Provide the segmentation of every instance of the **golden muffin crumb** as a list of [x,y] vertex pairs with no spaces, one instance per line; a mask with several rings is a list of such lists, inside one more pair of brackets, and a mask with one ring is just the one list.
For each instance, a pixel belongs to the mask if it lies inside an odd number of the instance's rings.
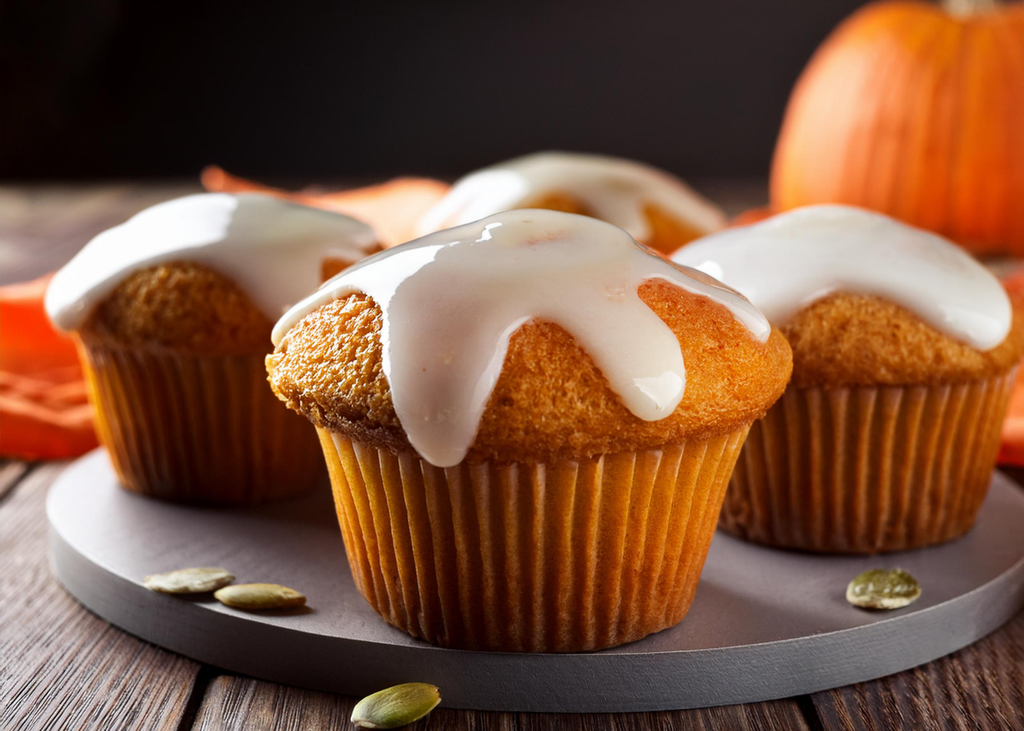
[[323,260],[321,264],[321,281],[325,282],[354,264],[357,260],[351,260],[334,257],[328,257]]
[[662,254],[669,255],[688,243],[709,233],[708,231],[700,230],[687,222],[676,217],[655,205],[647,205],[644,210],[651,232],[647,245]]
[[[652,204],[645,206],[644,211],[650,231],[645,244],[659,253],[667,255],[677,250],[686,244],[708,233],[700,230],[668,213],[658,206]],[[594,213],[580,201],[572,196],[559,193],[550,193],[523,206],[525,208],[538,208],[595,217]]]
[[971,381],[1003,374],[1020,361],[1024,347],[1024,303],[1016,300],[1011,331],[1000,345],[990,351],[980,351],[941,333],[901,306],[878,297],[845,293],[837,293],[816,301],[798,313],[781,329],[792,347],[794,365],[792,382],[795,387],[832,387],[886,385],[930,385]]
[[359,261],[366,256],[382,251],[384,248],[379,242],[366,249],[363,256],[356,258],[349,258],[329,255],[325,257],[321,263],[321,281],[325,282]]
[[593,212],[579,200],[572,196],[565,194],[555,192],[546,194],[541,197],[524,204],[521,208],[533,208],[557,211],[594,217]]
[[172,262],[137,271],[120,283],[92,312],[83,329],[83,336],[109,338],[123,345],[167,348],[189,353],[215,355],[266,353],[270,350],[271,322],[232,280],[204,265],[187,262]]
[[[591,358],[566,330],[550,322],[530,321],[513,334],[499,379],[489,400],[467,460],[544,461],[650,448],[729,432],[760,417],[784,391],[791,369],[791,356],[784,338],[774,330],[767,344],[758,343],[725,307],[664,282],[650,281],[640,286],[639,295],[679,338],[686,368],[687,382],[683,400],[672,416],[651,423],[637,418],[621,402]],[[329,303],[301,320],[266,361],[272,387],[282,400],[317,424],[360,441],[404,451],[410,448],[391,401],[389,385],[382,371],[381,310],[371,298],[357,293]]]

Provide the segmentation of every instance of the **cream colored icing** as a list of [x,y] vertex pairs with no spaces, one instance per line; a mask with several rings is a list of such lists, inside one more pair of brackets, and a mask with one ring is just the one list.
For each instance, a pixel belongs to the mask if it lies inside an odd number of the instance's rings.
[[155,205],[93,238],[51,281],[45,297],[46,310],[54,325],[65,332],[80,328],[94,307],[109,295],[116,286],[135,271],[171,261],[185,261],[203,264],[232,279],[271,320],[275,320],[289,307],[319,285],[322,259],[332,257],[355,261],[363,258],[377,240],[372,228],[350,217],[260,194],[195,194]]
[[816,300],[838,291],[877,296],[901,305],[944,334],[983,351],[999,345],[1008,335],[1012,319],[1011,303],[1003,287],[991,273],[964,251],[942,237],[907,225],[886,216],[850,206],[814,205],[780,214],[762,222],[705,237],[683,247],[671,257],[674,261],[700,270],[740,291],[778,327],[793,315]]
[[534,204],[546,195],[557,193],[569,195],[581,202],[594,216],[624,229],[637,239],[645,241],[651,233],[645,209],[652,204],[708,234],[724,227],[725,219],[721,211],[678,179],[662,171],[637,162],[604,156],[562,152],[544,152],[521,157],[477,171],[457,181],[449,193],[424,215],[418,225],[418,234],[423,235],[445,227],[465,224],[493,214]]
[[372,297],[382,310],[383,371],[389,382],[393,405],[412,446],[430,463],[444,468],[462,462],[475,437],[479,422],[502,368],[510,337],[522,324],[534,318],[554,322],[570,332],[593,359],[627,408],[642,420],[658,420],[672,413],[682,398],[685,386],[685,369],[678,340],[669,327],[638,297],[637,289],[644,280],[660,279],[724,305],[762,343],[771,333],[767,320],[748,301],[698,272],[675,266],[636,243],[625,231],[593,218],[545,210],[520,210],[501,213],[470,224],[429,235],[369,258],[337,276],[290,310],[274,327],[273,342],[278,346],[301,318],[338,298],[358,291]]

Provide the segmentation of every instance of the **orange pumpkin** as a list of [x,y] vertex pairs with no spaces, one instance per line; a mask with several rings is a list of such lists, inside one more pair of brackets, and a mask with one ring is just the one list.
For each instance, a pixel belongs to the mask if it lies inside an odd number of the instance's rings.
[[1024,3],[997,4],[994,0],[949,0],[943,5],[910,1],[870,3],[841,24],[818,50],[796,84],[787,109],[772,165],[771,198],[774,209],[783,210],[812,203],[839,202],[874,209],[945,235],[977,253],[1024,255]]

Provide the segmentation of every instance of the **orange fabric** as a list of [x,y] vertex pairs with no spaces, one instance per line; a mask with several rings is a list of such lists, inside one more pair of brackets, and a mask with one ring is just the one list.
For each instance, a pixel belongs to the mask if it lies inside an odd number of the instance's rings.
[[[0,288],[0,455],[28,459],[51,459],[77,456],[98,446],[82,373],[72,341],[53,330],[43,309],[43,298],[50,275],[33,281]],[[373,226],[386,246],[398,244],[414,236],[415,223],[423,213],[446,193],[449,187],[440,181],[416,178],[400,178],[377,185],[344,191],[288,193],[235,177],[216,167],[207,167],[202,174],[202,181],[207,190],[230,192],[252,191],[263,192],[352,215]]]
[[[43,310],[43,297],[51,274],[34,281],[0,287],[0,455],[32,459],[75,457],[97,446],[83,378],[73,343],[53,330]],[[203,184],[210,190],[226,191],[261,190],[357,215],[383,232],[382,217],[389,207],[397,210],[401,225],[392,224],[388,230],[412,229],[412,222],[448,188],[443,183],[422,179],[400,179],[367,188],[331,193],[285,193],[237,178],[212,167],[203,171]],[[1024,466],[1024,365],[1019,372],[1004,428],[999,462]],[[769,216],[767,209],[754,209],[737,216],[732,225],[748,225]],[[1004,280],[1013,296],[1024,297],[1024,269]],[[389,243],[398,243],[395,236]]]
[[204,187],[211,192],[261,192],[350,215],[372,226],[381,238],[381,243],[386,247],[394,246],[416,237],[415,224],[423,214],[448,192],[450,186],[440,181],[423,178],[397,178],[377,185],[341,191],[318,191],[310,189],[294,192],[280,190],[234,176],[215,166],[208,166],[202,171],[201,178]]
[[77,366],[78,362],[75,346],[72,341],[53,330],[43,308],[43,298],[51,276],[47,275],[36,280],[0,287],[0,371],[24,374],[68,366]]
[[75,457],[98,445],[92,423],[92,409],[88,402],[82,373],[72,341],[62,336],[51,327],[43,308],[43,297],[50,277],[0,288],[0,455],[30,459]]

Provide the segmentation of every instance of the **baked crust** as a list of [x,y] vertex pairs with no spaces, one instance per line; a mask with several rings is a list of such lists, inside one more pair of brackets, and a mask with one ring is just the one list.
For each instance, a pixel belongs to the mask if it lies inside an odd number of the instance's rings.
[[188,262],[173,262],[138,270],[125,279],[91,313],[82,330],[82,337],[108,339],[125,346],[164,348],[199,355],[238,355],[266,353],[270,351],[271,322],[251,301],[246,293],[229,278],[204,265]]
[[[662,254],[667,255],[707,233],[676,217],[653,204],[649,204],[643,209],[651,232],[644,244]],[[593,212],[580,201],[571,195],[559,193],[552,193],[521,206],[525,208],[539,208],[595,217]]]
[[[85,336],[111,339],[122,345],[167,348],[194,354],[262,354],[271,351],[270,336],[273,324],[252,302],[248,295],[228,277],[203,264],[183,261],[167,263],[137,271],[121,282],[90,316],[83,329]],[[357,261],[328,256],[320,264],[321,281],[326,281]],[[368,250],[367,255],[381,251],[382,247],[378,243]]]
[[651,232],[649,239],[646,243],[649,247],[662,254],[667,256],[690,242],[710,233],[695,227],[684,220],[680,219],[665,211],[657,205],[649,204],[644,210]]
[[933,385],[974,381],[1004,374],[1020,361],[1024,350],[1024,300],[1015,299],[1012,328],[1006,339],[993,350],[979,351],[938,331],[901,306],[878,297],[846,293],[837,293],[816,301],[799,312],[781,329],[792,347],[794,364],[792,384],[797,387],[816,387]]
[[[679,338],[687,371],[687,383],[683,400],[673,414],[659,421],[645,422],[632,414],[611,389],[595,363],[569,333],[556,324],[531,320],[512,335],[500,376],[489,401],[467,459],[471,461],[530,462],[585,458],[598,454],[646,449],[730,432],[761,417],[783,392],[791,371],[790,349],[779,332],[773,331],[768,343],[758,343],[725,307],[659,280],[641,284],[639,295]],[[331,302],[301,320],[267,359],[271,386],[282,400],[316,424],[361,442],[403,451],[411,449],[393,407],[388,382],[382,371],[381,312],[374,300],[360,293]]]
[[384,250],[384,248],[379,242],[366,249],[362,257],[354,258],[349,258],[333,256],[326,256],[321,263],[321,281],[324,282],[366,257]]

